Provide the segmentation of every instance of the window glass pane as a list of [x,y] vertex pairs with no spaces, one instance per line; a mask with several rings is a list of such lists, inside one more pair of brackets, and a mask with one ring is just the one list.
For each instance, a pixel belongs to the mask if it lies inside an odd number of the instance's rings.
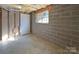
[[44,12],[37,14],[36,15],[36,23],[49,23],[49,21],[48,14],[49,16],[48,11],[44,11]]

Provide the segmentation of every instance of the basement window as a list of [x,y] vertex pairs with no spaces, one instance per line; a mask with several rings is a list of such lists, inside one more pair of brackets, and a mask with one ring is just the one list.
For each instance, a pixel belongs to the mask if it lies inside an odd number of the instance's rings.
[[41,23],[48,24],[49,22],[49,16],[47,15],[49,15],[48,11],[44,11],[44,12],[36,14],[36,23]]

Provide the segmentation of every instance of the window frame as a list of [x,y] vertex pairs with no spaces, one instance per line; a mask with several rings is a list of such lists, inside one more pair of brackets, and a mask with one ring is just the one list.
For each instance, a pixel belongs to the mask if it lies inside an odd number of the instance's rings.
[[[37,12],[35,21],[36,23],[45,24],[49,24],[49,11],[47,10],[44,11],[40,13],[38,13]],[[47,14],[45,17],[44,14]],[[45,19],[47,19],[46,23],[45,20]]]

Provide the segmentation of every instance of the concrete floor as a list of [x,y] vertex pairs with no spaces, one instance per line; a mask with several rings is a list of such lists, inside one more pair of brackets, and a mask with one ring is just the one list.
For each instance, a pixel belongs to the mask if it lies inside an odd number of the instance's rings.
[[63,51],[63,49],[54,44],[47,41],[43,39],[37,37],[33,35],[28,35],[20,37],[17,41],[16,38],[14,41],[0,42],[0,54],[47,54],[50,53],[48,54],[53,53],[62,53]]

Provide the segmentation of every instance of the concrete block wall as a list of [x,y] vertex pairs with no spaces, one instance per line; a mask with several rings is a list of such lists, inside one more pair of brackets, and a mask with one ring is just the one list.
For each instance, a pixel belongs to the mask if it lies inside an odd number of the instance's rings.
[[79,5],[70,5],[72,4],[68,5],[62,4],[63,5],[59,5],[55,4],[57,5],[52,5],[52,11],[49,12],[49,24],[44,24],[36,23],[35,20],[35,14],[33,11],[31,16],[32,18],[31,17],[32,21],[32,33],[40,37],[48,40],[52,42],[53,43],[57,44],[62,47],[66,47],[65,48],[68,46],[78,47],[77,48],[79,47]]

